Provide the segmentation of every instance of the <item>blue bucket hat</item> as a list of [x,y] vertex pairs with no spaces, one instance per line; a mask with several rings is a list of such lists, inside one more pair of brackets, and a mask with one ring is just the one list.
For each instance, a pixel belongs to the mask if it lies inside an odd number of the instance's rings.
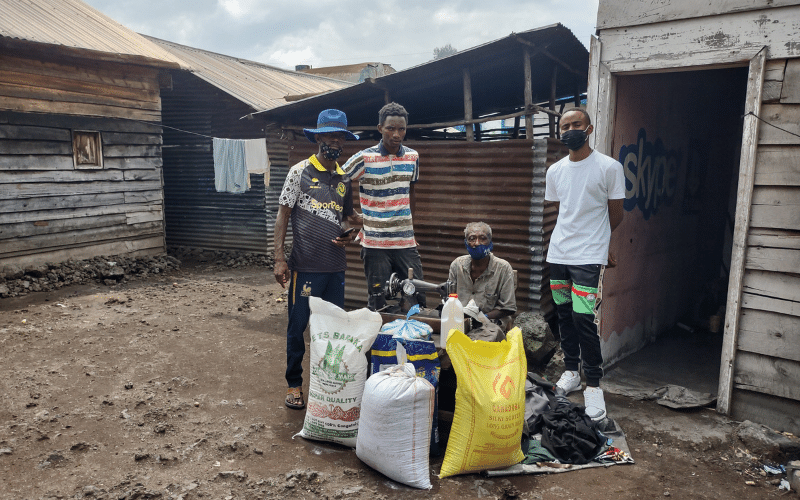
[[347,130],[347,118],[345,113],[339,110],[333,109],[328,109],[321,112],[318,117],[317,129],[303,129],[305,135],[311,142],[316,143],[314,135],[319,134],[337,132],[342,132],[346,134],[348,140],[359,140],[358,136],[353,134]]

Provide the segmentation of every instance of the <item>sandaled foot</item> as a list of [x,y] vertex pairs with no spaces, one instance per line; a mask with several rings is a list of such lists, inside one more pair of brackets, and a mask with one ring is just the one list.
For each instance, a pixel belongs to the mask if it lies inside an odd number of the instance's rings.
[[302,409],[306,406],[303,398],[303,394],[300,387],[295,387],[293,388],[289,388],[286,395],[285,404],[288,408],[295,409]]

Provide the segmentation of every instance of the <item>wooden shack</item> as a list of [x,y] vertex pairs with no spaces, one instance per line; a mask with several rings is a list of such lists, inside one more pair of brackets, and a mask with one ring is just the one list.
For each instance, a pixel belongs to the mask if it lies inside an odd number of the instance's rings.
[[595,130],[593,147],[622,161],[626,178],[625,219],[611,240],[620,267],[607,274],[606,308],[601,329],[605,358],[612,361],[622,358],[680,322],[713,331],[716,317],[724,317],[717,410],[737,418],[757,421],[782,430],[800,433],[800,172],[800,0],[715,0],[701,3],[684,0],[600,0],[597,23],[598,36],[592,40],[588,100]]
[[119,254],[143,255],[165,252],[161,173],[161,113],[160,92],[167,69],[180,67],[178,60],[136,34],[78,0],[38,0],[34,2],[4,2],[0,25],[0,186],[0,264],[24,265]]

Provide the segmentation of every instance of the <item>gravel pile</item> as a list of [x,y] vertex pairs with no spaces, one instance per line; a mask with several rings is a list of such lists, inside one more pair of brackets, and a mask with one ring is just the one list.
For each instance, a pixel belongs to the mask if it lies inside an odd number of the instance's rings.
[[179,268],[182,262],[209,264],[209,269],[230,268],[263,267],[272,269],[274,265],[273,255],[231,251],[206,250],[183,247],[169,247],[168,255],[145,257],[111,256],[100,256],[85,260],[69,260],[59,264],[47,263],[22,267],[15,265],[7,265],[0,268],[0,298],[23,296],[30,292],[51,291],[70,285],[97,282],[111,286],[125,281],[145,278]]
[[47,263],[22,267],[15,265],[7,265],[0,269],[0,297],[13,297],[25,295],[30,292],[51,291],[70,285],[97,282],[112,285],[129,280],[143,278],[179,268],[181,264],[180,260],[170,255],[148,257],[100,256],[85,260],[69,260],[59,264]]
[[262,267],[273,268],[274,264],[274,259],[272,254],[251,253],[246,252],[200,249],[185,247],[169,247],[167,252],[184,262],[194,262],[211,264],[217,267],[239,268],[252,267]]

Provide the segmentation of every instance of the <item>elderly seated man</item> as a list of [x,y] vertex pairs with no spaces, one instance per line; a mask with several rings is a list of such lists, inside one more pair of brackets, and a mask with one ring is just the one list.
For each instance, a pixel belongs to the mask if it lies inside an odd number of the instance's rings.
[[492,232],[488,224],[481,222],[474,222],[467,225],[464,231],[465,237],[465,244],[468,254],[457,258],[450,265],[449,278],[455,285],[459,300],[465,307],[473,298],[480,311],[506,331],[511,321],[511,317],[516,311],[514,274],[511,265],[505,260],[493,255]]

